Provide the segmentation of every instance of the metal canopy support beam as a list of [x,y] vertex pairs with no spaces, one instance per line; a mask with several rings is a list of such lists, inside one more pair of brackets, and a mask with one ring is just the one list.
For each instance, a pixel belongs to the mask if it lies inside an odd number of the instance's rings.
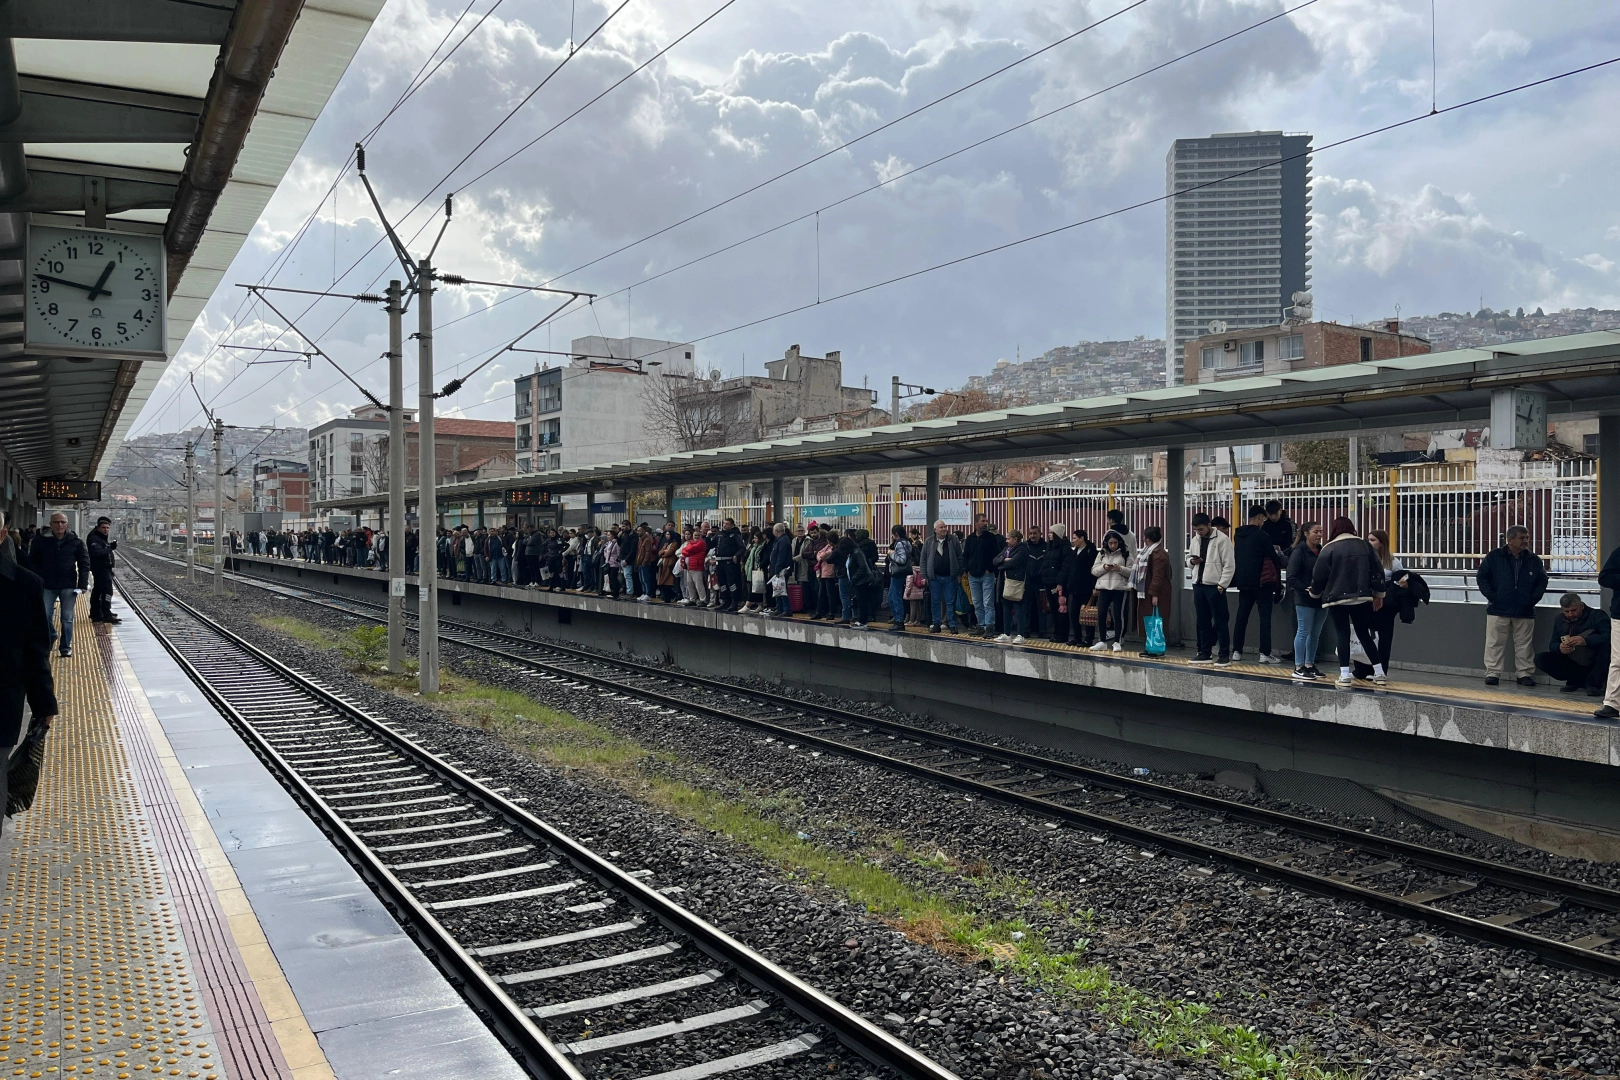
[[22,108],[19,116],[0,127],[0,142],[66,143],[189,143],[194,135],[203,104],[199,99],[56,79],[18,77]]
[[0,36],[16,38],[200,44],[219,46],[227,37],[234,6],[229,0],[177,3],[172,0],[8,0],[0,3]]
[[784,477],[776,476],[772,481],[772,506],[770,516],[772,526],[775,522],[787,520],[784,510]]
[[923,533],[925,537],[932,535],[931,531],[940,514],[940,472],[937,465],[926,469],[926,520],[924,524]]
[[176,288],[236,165],[254,117],[304,4],[285,0],[238,0],[210,85],[202,116],[187,152],[186,169],[170,211],[165,230],[169,289]]
[[1179,647],[1182,643],[1182,615],[1178,608],[1182,600],[1186,545],[1186,502],[1185,498],[1186,452],[1183,447],[1171,447],[1166,450],[1166,482],[1167,500],[1164,533],[1165,550],[1170,562],[1172,610],[1160,613],[1164,619],[1167,644]]
[[1620,413],[1607,413],[1599,416],[1598,513],[1597,561],[1600,568],[1620,544]]
[[102,192],[105,213],[113,214],[136,209],[167,209],[175,198],[180,176],[174,173],[30,156],[27,160],[28,189],[17,197],[0,201],[0,212],[29,212],[40,213],[85,210],[86,179],[103,179]]

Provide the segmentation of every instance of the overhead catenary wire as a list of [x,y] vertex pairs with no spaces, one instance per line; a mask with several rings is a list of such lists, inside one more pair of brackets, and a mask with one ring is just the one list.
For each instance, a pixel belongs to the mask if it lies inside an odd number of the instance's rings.
[[[406,90],[362,138],[362,142],[370,142],[412,94],[421,88],[472,35],[504,0],[497,0],[472,29],[424,76],[424,72],[477,0],[468,0],[467,5],[412,77]],[[352,161],[352,152],[340,167],[327,191],[302,223],[291,239],[260,277],[260,282],[273,281],[287,264],[328,198],[332,197]],[[155,420],[182,391],[178,384],[168,398],[152,412]],[[217,351],[217,343],[189,370],[196,371],[208,363]],[[250,297],[244,297],[229,321],[234,329]],[[214,395],[215,402],[233,380],[228,380]],[[300,317],[309,313],[307,309]]]
[[[653,282],[801,222],[813,216],[818,217],[818,276],[819,272],[819,214],[890,185],[1035,124],[1244,35],[1315,4],[1318,0],[1304,1],[1064,104],[1051,109],[923,163],[886,177],[880,181],[816,208],[638,280],[629,285],[599,295],[598,299],[609,299],[628,292],[632,288]],[[511,296],[439,324],[439,329],[476,317],[519,297]],[[578,271],[583,266],[548,279],[553,281]]]
[[[620,254],[734,202],[908,120],[1106,24],[1144,5],[1150,0],[1133,0],[1125,6],[1089,24],[993,70],[975,79],[776,174],[743,189],[730,196],[550,279],[556,281]],[[468,183],[473,183],[521,152],[524,146]]]
[[817,292],[820,296],[819,214],[840,206],[1050,118],[1228,42],[1315,4],[1318,0],[1305,1],[1114,82],[1082,96],[969,143],[930,160],[885,177],[877,182],[744,237],[637,280],[629,285],[600,295],[599,299],[608,299],[627,293],[634,288],[654,282],[802,222],[815,218],[817,225]]
[[[618,8],[608,14],[591,32],[588,36],[569,52],[547,76],[545,81],[548,81],[579,52],[607,26],[610,21],[625,7],[629,0],[625,0]],[[717,14],[737,1],[735,0],[726,0],[722,7],[706,18],[695,27],[658,51],[645,63],[639,66],[636,70],[640,70],[650,63],[667,53],[669,50],[682,41],[698,28],[705,24]],[[622,79],[606,90],[592,98],[590,102],[573,112],[565,120],[554,125],[527,145],[530,145],[554,131],[569,119],[576,115],[591,104],[599,100],[613,89],[627,80]],[[375,251],[384,241],[387,237],[379,237],[356,259],[342,275],[339,275],[339,281],[345,278],[351,273]],[[411,213],[414,213],[444,182],[451,175],[447,173],[442,179],[438,181],[406,212],[405,217],[409,217]],[[246,371],[245,367],[242,371],[235,374],[221,387],[215,396],[216,402],[227,388],[234,383],[235,379],[241,376]],[[340,321],[352,308],[352,304],[345,308],[332,323],[325,332],[330,332],[331,327],[335,326],[337,321]],[[380,280],[383,274],[387,272],[386,268],[377,275],[367,287],[368,289],[375,286],[376,282]],[[508,120],[516,113],[516,108],[509,115],[501,120],[497,125],[497,129]],[[422,226],[418,227],[417,232],[413,235],[411,243],[415,240],[426,227],[426,222]],[[313,310],[314,304],[312,304],[301,313],[299,317],[302,318],[306,316]],[[260,384],[252,393],[256,393],[270,384],[268,378],[265,382]],[[316,396],[337,385],[337,383],[332,383],[315,394],[310,397]],[[534,95],[533,91],[524,99],[523,104],[526,104]],[[242,395],[225,404],[233,404],[243,399]],[[290,407],[275,415],[279,416],[291,411],[292,407]],[[307,402],[311,398],[306,398],[298,403],[300,405]],[[354,159],[352,152],[348,161],[351,163]],[[481,140],[480,145],[483,141],[487,141],[488,136],[485,136],[484,140]],[[313,221],[313,216],[308,220]],[[543,80],[541,85],[545,85]],[[540,88],[536,86],[536,91]],[[345,169],[348,163],[347,161],[345,165]],[[307,220],[305,226],[309,223]]]
[[1483,95],[1433,111],[1421,113],[1324,144],[1314,149],[1281,156],[1258,165],[1184,187],[1172,192],[1138,201],[1044,230],[845,291],[817,302],[804,303],[780,311],[686,340],[677,344],[692,345],[763,324],[820,306],[861,295],[1061,234],[1148,207],[1163,204],[1171,199],[1257,173],[1290,161],[1336,149],[1429,120],[1620,63],[1620,55]]

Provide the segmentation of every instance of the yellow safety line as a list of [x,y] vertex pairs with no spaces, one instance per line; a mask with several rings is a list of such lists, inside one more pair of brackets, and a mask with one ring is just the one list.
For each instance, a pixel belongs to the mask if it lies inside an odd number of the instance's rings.
[[[0,910],[5,990],[0,999],[0,1077],[117,1077],[122,1080],[166,1075],[218,1080],[217,1049],[194,987],[170,895],[115,722],[99,654],[92,641],[54,665],[61,712],[47,741],[42,777],[33,808],[8,822],[6,887]],[[78,607],[78,623],[87,638],[93,630],[85,597]]]
[[296,1080],[327,1080],[335,1077],[265,936],[249,900],[138,679],[115,627],[112,633],[114,655],[137,708],[156,757],[180,809],[190,837],[213,884],[221,910],[226,915],[236,945],[283,1054]]

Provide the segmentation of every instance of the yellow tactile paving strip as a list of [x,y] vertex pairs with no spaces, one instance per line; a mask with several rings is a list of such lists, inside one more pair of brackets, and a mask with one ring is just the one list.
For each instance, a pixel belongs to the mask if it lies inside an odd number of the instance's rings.
[[[73,658],[53,658],[60,712],[49,736],[38,794],[30,810],[8,821],[0,849],[7,881],[0,903],[0,976],[0,1077],[65,1078],[232,1080],[290,1075],[311,1080],[332,1076],[313,1040],[294,1003],[290,1010],[308,1071],[291,1072],[274,1049],[254,1068],[228,1070],[224,1062],[243,1060],[236,1046],[219,1046],[218,1022],[204,1002],[221,1000],[207,970],[220,968],[220,956],[194,955],[195,904],[173,891],[170,867],[131,764],[131,749],[119,727],[97,630],[81,597]],[[233,877],[236,895],[218,897],[230,908],[232,932],[250,938],[258,929]],[[213,836],[188,784],[183,786],[197,813],[186,813],[187,825]],[[277,1003],[285,1018],[291,995],[285,992]]]
[[[135,787],[114,723],[110,699],[96,649],[81,636],[74,658],[54,662],[61,713],[50,733],[39,792],[31,810],[14,819],[4,900],[0,902],[0,934],[4,940],[5,993],[0,999],[0,1049],[11,1076],[155,1077],[161,1075],[222,1080],[208,1020],[198,1003],[189,963],[146,821],[137,811]],[[81,602],[77,627],[91,631],[86,604]]]

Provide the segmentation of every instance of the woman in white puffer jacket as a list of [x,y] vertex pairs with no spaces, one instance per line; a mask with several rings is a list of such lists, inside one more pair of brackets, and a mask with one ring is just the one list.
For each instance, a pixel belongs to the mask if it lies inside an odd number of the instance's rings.
[[1122,652],[1122,643],[1125,599],[1130,589],[1129,552],[1122,536],[1111,529],[1104,537],[1092,570],[1096,580],[1098,619],[1097,624],[1098,640],[1089,650],[1096,652]]

